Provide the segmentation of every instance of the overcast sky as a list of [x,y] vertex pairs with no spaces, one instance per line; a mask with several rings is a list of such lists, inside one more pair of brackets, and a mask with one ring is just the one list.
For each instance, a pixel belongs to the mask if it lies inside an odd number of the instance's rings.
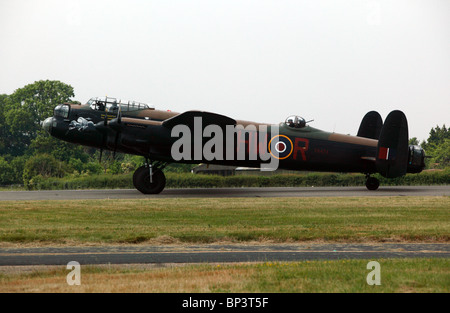
[[260,122],[279,123],[293,113],[315,121],[310,125],[324,130],[356,135],[361,119],[367,111],[376,110],[385,118],[391,110],[402,109],[408,117],[410,137],[427,138],[431,128],[443,124],[450,125],[450,0],[398,1],[362,0],[347,1],[223,0],[158,0],[150,1],[126,0],[122,1],[70,0],[0,0],[0,93],[11,94],[16,89],[38,80],[59,80],[74,87],[76,100],[85,103],[90,97],[107,95],[125,100],[135,100],[152,104],[158,109],[180,112],[195,109],[220,113],[235,118]]

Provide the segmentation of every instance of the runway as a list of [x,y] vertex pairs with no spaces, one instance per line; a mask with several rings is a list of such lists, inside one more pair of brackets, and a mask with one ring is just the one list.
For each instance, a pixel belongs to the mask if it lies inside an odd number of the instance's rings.
[[241,197],[350,197],[379,196],[450,196],[450,185],[442,186],[391,186],[381,187],[375,191],[370,191],[363,187],[288,187],[220,188],[202,188],[180,189],[165,189],[161,194],[155,195],[145,195],[134,189],[71,190],[51,190],[29,191],[4,191],[0,192],[0,201],[29,200],[66,200],[89,199],[136,199],[159,198],[218,198]]
[[383,258],[450,258],[450,244],[444,244],[308,244],[287,244],[257,245],[245,244],[174,246],[176,245],[158,246],[110,246],[88,247],[67,247],[13,248],[0,248],[0,266],[60,265],[66,265],[73,260],[83,265],[91,264],[155,264],[178,263],[219,263],[242,262],[286,262],[312,260],[367,259],[379,260]]

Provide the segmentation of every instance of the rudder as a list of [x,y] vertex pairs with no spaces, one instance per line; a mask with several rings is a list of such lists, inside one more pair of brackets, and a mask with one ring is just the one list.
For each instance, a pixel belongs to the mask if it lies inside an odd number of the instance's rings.
[[383,125],[382,119],[379,113],[375,111],[369,111],[364,117],[360,125],[357,135],[359,137],[374,139],[378,140],[380,135],[381,130]]
[[407,171],[408,155],[408,126],[405,114],[402,111],[396,110],[389,113],[383,126],[382,127],[378,143],[377,151],[376,164],[377,171],[383,176],[389,178],[399,177],[405,175]]

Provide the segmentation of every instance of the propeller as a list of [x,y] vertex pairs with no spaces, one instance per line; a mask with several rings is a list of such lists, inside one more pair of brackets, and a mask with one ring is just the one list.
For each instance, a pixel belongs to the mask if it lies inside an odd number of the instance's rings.
[[[108,134],[110,130],[115,131],[114,143],[113,156],[113,160],[115,157],[116,151],[120,134],[122,129],[122,112],[121,101],[119,101],[117,115],[114,119],[108,121],[107,108],[105,112],[104,120],[95,124],[95,128],[103,135],[103,146],[107,145]],[[100,149],[100,153],[99,162],[101,162],[102,155],[103,153],[103,149]]]
[[122,127],[121,123],[122,115],[121,104],[121,100],[120,102],[119,100],[117,117],[109,122],[109,126],[116,132],[114,143],[113,157],[113,161],[115,159],[116,151],[119,137],[121,133]]
[[122,114],[120,102],[119,103],[118,108],[118,112],[116,118],[115,118],[110,121],[109,120],[108,126],[109,126],[115,130],[118,131],[120,131],[122,126],[121,124]]
[[[103,146],[106,146],[107,135],[108,117],[108,108],[106,107],[107,97],[105,99],[105,111],[104,118],[103,122],[98,122],[95,126],[96,130],[103,134],[102,138]],[[100,164],[101,162],[103,151],[102,147],[100,150],[99,161]]]
[[[95,125],[97,130],[101,132],[103,134],[103,138],[102,142],[104,147],[106,145],[107,133],[107,129],[106,129],[108,121],[107,116],[108,118],[107,109],[105,106],[105,113],[103,123],[100,122]],[[99,162],[100,164],[101,162],[103,151],[103,149],[100,149]]]

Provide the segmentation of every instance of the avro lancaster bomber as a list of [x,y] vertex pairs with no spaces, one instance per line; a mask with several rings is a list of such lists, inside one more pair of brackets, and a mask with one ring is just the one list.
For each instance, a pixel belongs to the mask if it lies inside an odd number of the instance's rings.
[[379,113],[372,111],[365,115],[360,125],[357,135],[353,136],[324,131],[311,127],[308,121],[299,116],[291,116],[279,124],[270,124],[244,121],[211,112],[197,111],[189,111],[182,113],[158,110],[146,104],[130,101],[123,103],[114,98],[91,98],[86,104],[59,104],[54,110],[54,115],[41,123],[43,127],[51,136],[73,143],[110,151],[145,156],[145,164],[137,169],[133,176],[133,185],[141,192],[147,194],[158,194],[164,189],[166,181],[163,170],[169,163],[199,163],[257,167],[263,170],[279,168],[287,170],[364,173],[366,177],[366,187],[370,190],[376,190],[379,186],[379,182],[372,174],[378,173],[387,178],[399,177],[409,173],[418,173],[423,171],[425,154],[422,148],[408,144],[408,123],[404,113],[397,110],[392,111],[383,122]]

